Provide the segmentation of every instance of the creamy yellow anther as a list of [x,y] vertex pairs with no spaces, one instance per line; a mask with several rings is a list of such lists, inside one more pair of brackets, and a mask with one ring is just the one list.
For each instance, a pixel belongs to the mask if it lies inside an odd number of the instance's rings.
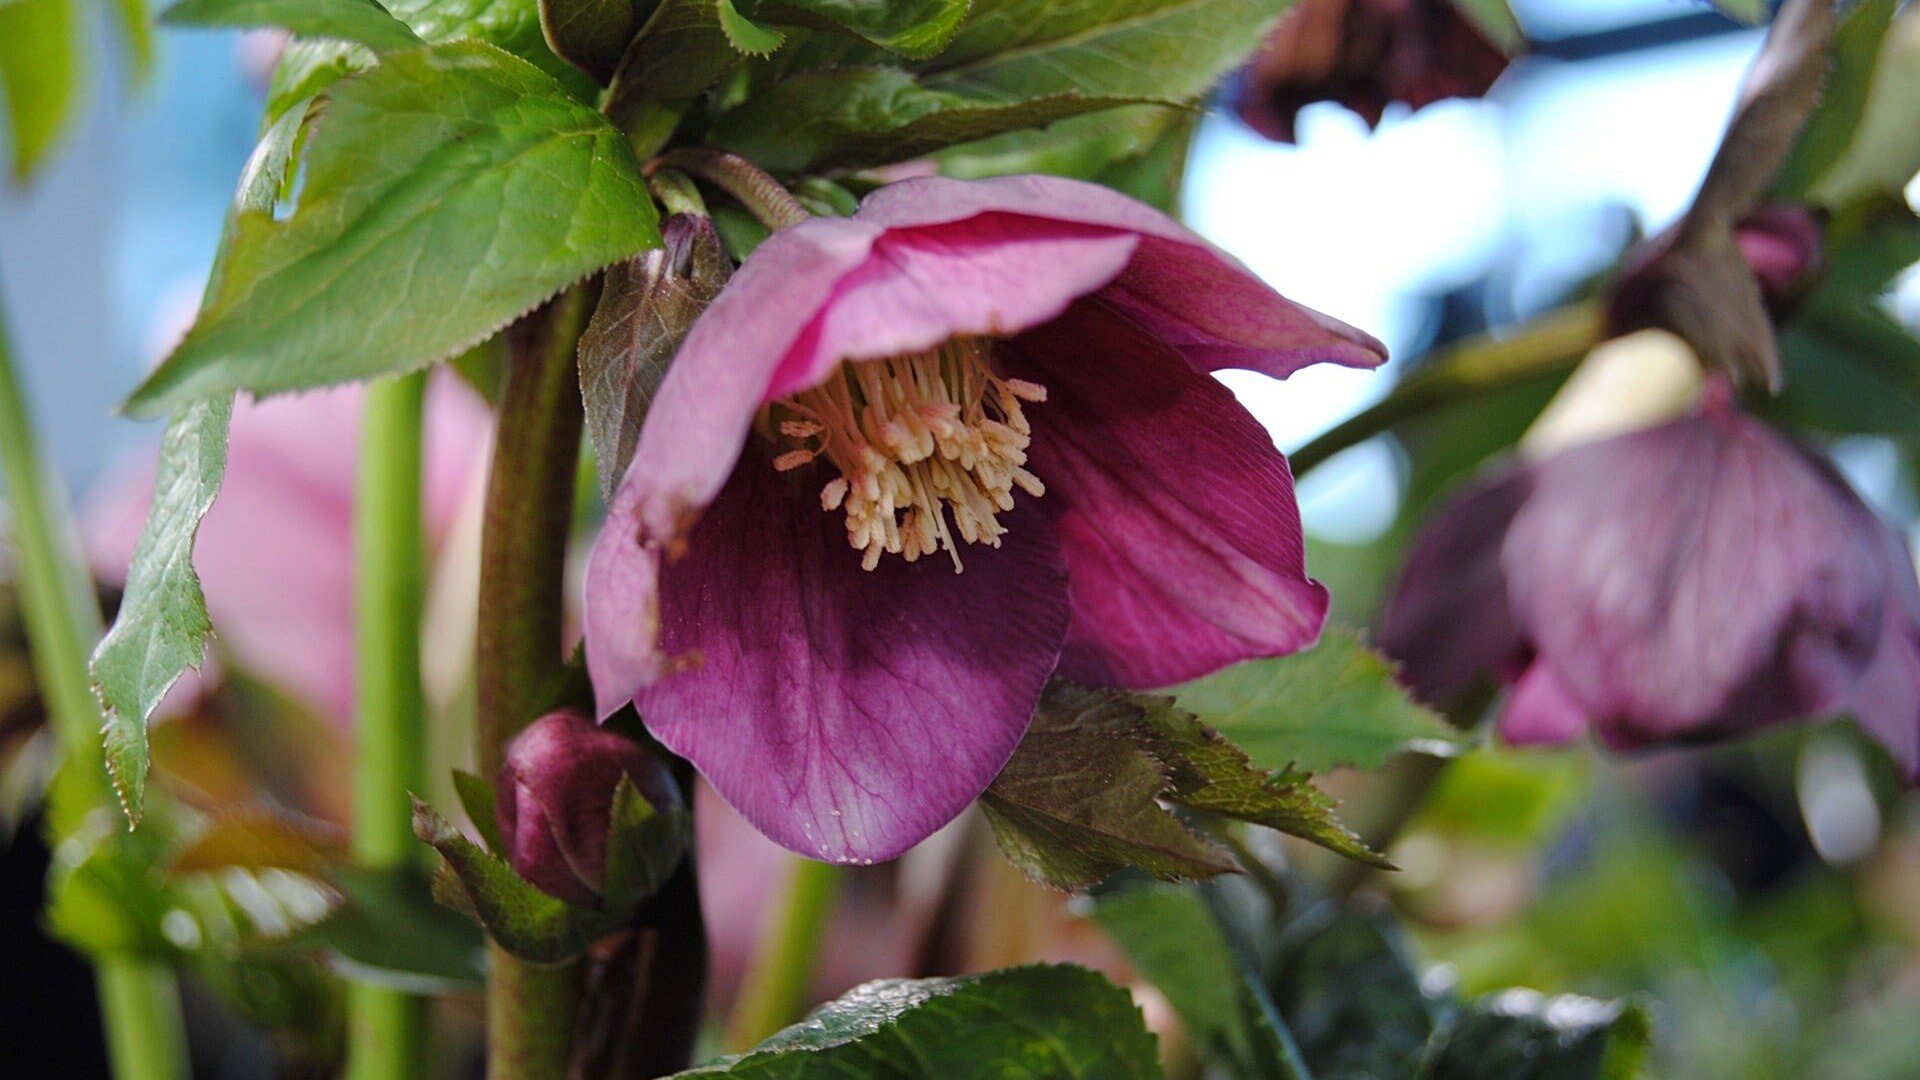
[[848,542],[863,553],[863,566],[870,571],[890,552],[911,562],[945,548],[958,572],[963,569],[956,540],[998,547],[1006,530],[996,517],[1015,508],[1014,488],[1037,498],[1046,493],[1043,482],[1025,467],[1031,431],[1023,406],[1046,401],[1046,388],[1030,381],[1000,378],[990,367],[987,341],[957,337],[934,351],[874,361],[846,363],[823,385],[772,404],[759,427],[779,445],[773,468],[786,473],[822,458],[838,472],[820,490],[823,511],[845,510]]

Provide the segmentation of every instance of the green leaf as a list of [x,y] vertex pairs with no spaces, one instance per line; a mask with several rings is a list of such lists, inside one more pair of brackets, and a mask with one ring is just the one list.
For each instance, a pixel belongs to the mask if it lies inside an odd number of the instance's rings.
[[607,271],[597,306],[581,338],[578,356],[587,427],[594,450],[602,495],[609,501],[637,446],[641,422],[672,357],[696,319],[725,284],[733,269],[710,218],[678,214],[665,222],[665,245]]
[[[1199,888],[1146,884],[1096,898],[1091,916],[1125,952],[1130,963],[1167,998],[1192,1034],[1208,1048],[1208,1058],[1225,1061],[1232,1075],[1247,1080],[1301,1076],[1299,1052],[1260,980],[1230,939]],[[1291,1071],[1282,1067],[1289,1059],[1296,1064]]]
[[622,57],[607,93],[605,111],[630,138],[640,156],[650,156],[664,146],[687,110],[724,75],[742,65],[746,58],[734,45],[722,25],[721,12],[715,0],[664,0]]
[[889,980],[866,984],[816,1011],[806,1020],[771,1037],[754,1051],[677,1075],[687,1077],[735,1077],[747,1080],[1056,1080],[1062,1078],[1157,1080],[1160,1074],[1154,1041],[1129,995],[1092,971],[1070,966],[1032,966],[949,979]]
[[1920,171],[1920,124],[1914,124],[1913,104],[1920,95],[1920,9],[1909,8],[1896,17],[1882,44],[1868,93],[1848,148],[1821,176],[1812,191],[1815,201],[1836,210],[1855,201],[1876,196],[1898,198]]
[[1833,36],[1829,72],[1820,100],[1773,183],[1776,197],[1792,201],[1806,201],[1818,179],[1845,153],[1858,134],[1886,36],[1899,0],[1863,0],[1838,23]]
[[25,183],[45,161],[77,118],[81,86],[81,57],[78,18],[74,0],[12,0],[0,4],[0,96],[6,108],[6,131],[11,144],[11,172],[15,183]]
[[161,442],[154,497],[128,573],[126,588],[117,618],[91,659],[91,673],[104,715],[106,760],[127,818],[136,825],[142,816],[148,759],[146,719],[183,672],[200,664],[211,626],[201,586],[192,563],[192,548],[199,524],[218,493],[226,462],[226,442],[232,407],[231,398],[218,398],[186,405],[169,422]]
[[913,59],[928,59],[946,48],[969,11],[969,0],[780,0],[759,7],[762,17],[779,17],[840,27],[887,51]]
[[304,188],[284,221],[262,211],[241,214],[200,318],[183,342],[131,397],[128,410],[144,416],[172,405],[244,389],[269,394],[415,370],[457,354],[586,275],[658,243],[655,214],[627,142],[600,115],[570,100],[556,83],[525,62],[485,44],[458,43],[392,54],[376,67],[335,84],[306,155]]
[[627,914],[659,892],[691,846],[692,818],[685,806],[655,807],[641,794],[629,775],[621,776],[610,809],[604,892],[607,911]]
[[934,157],[942,174],[965,180],[1020,173],[1040,173],[1090,180],[1115,163],[1145,155],[1189,112],[1183,108],[1154,105],[1129,105],[1068,118],[1036,130],[1016,131],[943,150]]
[[1167,699],[1135,697],[1151,751],[1166,767],[1170,784],[1162,798],[1190,809],[1268,827],[1308,840],[1343,855],[1377,867],[1394,869],[1393,865],[1334,819],[1332,800],[1310,785],[1308,776],[1292,769],[1270,772],[1255,768],[1244,752]]
[[716,8],[720,25],[727,39],[736,51],[746,55],[763,57],[771,54],[785,41],[785,35],[777,30],[762,26],[742,15],[731,0],[709,0]]
[[1631,1001],[1601,1001],[1570,994],[1548,997],[1534,990],[1510,989],[1483,997],[1453,1023],[1437,1060],[1425,1075],[1434,1080],[1475,1080],[1494,1075],[1506,1080],[1632,1080],[1640,1075],[1651,1036],[1651,1021],[1644,1008]]
[[334,968],[345,977],[418,993],[438,993],[479,988],[485,981],[484,943],[472,924],[434,901],[426,878],[412,871],[383,871],[342,867],[328,875],[328,883],[343,893],[344,901],[329,916],[294,936],[288,943],[292,948],[323,949],[332,954]]
[[144,82],[150,77],[153,63],[153,33],[146,0],[111,0],[112,14],[125,46],[135,82]]
[[1131,102],[1192,103],[1249,54],[1291,0],[1105,0],[1099,3],[1061,4],[1035,0],[977,3],[946,51],[913,71],[883,66],[804,71],[757,89],[744,105],[720,118],[708,138],[712,142],[741,153],[775,172],[790,173],[825,167],[883,164],[1015,130],[1040,127],[1069,117]]
[[439,45],[468,40],[486,42],[524,59],[556,79],[577,101],[593,102],[598,90],[583,73],[554,54],[545,37],[537,0],[391,0],[388,10],[410,26],[424,40]]
[[1128,866],[1168,880],[1204,877],[1234,869],[1230,858],[1214,844],[1192,833],[1157,801],[1171,781],[1165,766],[1120,721],[1101,714],[1114,709],[1136,717],[1139,709],[1116,691],[1091,691],[1056,681],[1045,691],[1032,726],[1004,770],[980,800],[1001,851],[1030,879],[1065,890],[1094,883]]
[[1758,25],[1766,22],[1771,14],[1770,0],[1709,0],[1713,5],[1731,18],[1750,26]]
[[1366,647],[1350,632],[1330,627],[1316,648],[1292,655],[1243,663],[1175,689],[1175,700],[1247,753],[1254,764],[1267,769],[1293,768],[1319,773],[1342,765],[1374,770],[1403,750],[1450,756],[1461,747],[1461,737],[1432,712],[1414,702],[1394,680],[1392,663]]
[[659,0],[540,0],[539,11],[547,40],[557,55],[590,75],[603,84],[610,80],[624,52],[646,21],[660,5]]
[[452,772],[453,788],[469,820],[492,852],[504,851],[496,814],[497,797],[494,784],[472,773],[457,769]]
[[421,45],[421,39],[375,0],[183,0],[164,12],[160,21],[170,25],[206,27],[283,28],[298,36],[354,42],[382,52]]
[[518,876],[503,860],[471,842],[417,797],[414,801],[414,828],[417,835],[443,855],[465,892],[467,900],[491,937],[503,948],[518,957],[537,963],[556,963],[580,955],[590,944],[616,929],[620,921],[606,913],[564,901],[550,895]]
[[[1269,984],[1273,995],[1317,1080],[1369,1080],[1374,1077],[1421,1076],[1420,1066],[1445,1018],[1445,1003],[1425,996],[1397,927],[1385,916],[1349,915],[1287,928],[1281,950],[1269,968]],[[1490,1068],[1482,1075],[1506,1077],[1504,1073]]]
[[863,68],[805,73],[755,92],[745,104],[720,118],[709,135],[710,142],[745,156],[773,172],[791,174],[810,169],[885,163],[913,158],[952,145],[979,140],[1010,131],[1044,126],[1057,120],[1126,103],[1130,98],[1059,94],[1027,101],[989,102],[926,87],[913,75],[897,68]]
[[1510,0],[1452,0],[1454,6],[1471,21],[1486,38],[1511,56],[1525,49],[1526,43],[1522,29],[1512,11]]

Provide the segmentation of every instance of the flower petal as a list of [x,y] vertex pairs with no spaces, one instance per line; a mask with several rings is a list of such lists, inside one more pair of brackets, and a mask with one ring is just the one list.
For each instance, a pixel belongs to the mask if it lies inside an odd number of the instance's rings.
[[[887,186],[869,197],[856,217],[891,230],[922,229],[982,215],[1005,221],[1028,220],[1021,228],[1037,228],[1041,222],[1087,226],[1138,235],[1140,242],[1125,270],[1102,293],[1205,371],[1235,367],[1282,377],[1312,363],[1324,361],[1369,368],[1386,360],[1385,347],[1370,335],[1282,297],[1241,264],[1157,210],[1099,185],[1056,177],[1018,176],[974,181],[924,177]],[[1003,335],[1019,332],[1047,317],[1004,321],[998,327]],[[1020,284],[1070,298],[1081,294],[1043,284],[1045,274]]]
[[[1906,777],[1920,783],[1920,581],[1916,581],[1913,559],[1899,533],[1875,516],[1871,524],[1879,540],[1889,593],[1875,657],[1856,688],[1852,709],[1861,727],[1884,744]],[[1863,516],[1874,516],[1863,507]]]
[[642,541],[665,544],[677,540],[730,476],[757,409],[793,390],[796,376],[785,363],[812,326],[842,278],[868,258],[879,230],[848,219],[816,219],[774,234],[744,263],[687,334],[652,403],[630,466],[615,497],[615,511],[628,516]]
[[1502,558],[1515,613],[1541,656],[1617,747],[1726,732],[1838,709],[1870,656],[1880,629],[1882,576],[1870,536],[1855,519],[1857,500],[1834,478],[1766,426],[1724,408],[1667,425],[1567,451],[1534,466],[1534,492],[1508,531]]
[[1377,640],[1387,654],[1402,664],[1402,678],[1421,698],[1442,706],[1452,704],[1479,681],[1496,675],[1525,651],[1526,643],[1511,612],[1500,563],[1501,544],[1507,529],[1530,491],[1525,472],[1513,469],[1481,482],[1442,508],[1424,526],[1378,623]]
[[1579,736],[1587,725],[1587,717],[1581,706],[1571,698],[1551,667],[1543,661],[1535,660],[1517,681],[1498,720],[1499,734],[1510,745],[1556,745],[1571,741]]
[[1048,387],[1048,400],[1028,410],[1034,429],[1030,467],[1049,488],[1039,504],[1052,511],[1066,555],[1074,612],[1060,671],[1069,678],[1113,687],[1146,688],[1170,686],[1245,659],[1294,652],[1315,642],[1327,612],[1328,593],[1305,575],[1302,533],[1288,466],[1263,429],[1217,381],[1196,371],[1130,319],[1098,301],[1082,301],[1064,316],[1003,346],[1008,371]]
[[644,689],[634,701],[648,727],[664,744],[694,762],[723,796],[777,842],[804,854],[840,862],[869,862],[893,857],[950,821],[986,788],[1022,738],[1067,628],[1066,581],[1056,539],[1045,515],[1022,508],[1009,516],[1004,548],[966,547],[964,574],[938,556],[912,564],[890,556],[868,573],[847,541],[843,517],[819,509],[819,472],[776,473],[757,446],[744,455],[732,479],[691,534],[685,557],[667,563],[660,578],[662,643],[689,665]]

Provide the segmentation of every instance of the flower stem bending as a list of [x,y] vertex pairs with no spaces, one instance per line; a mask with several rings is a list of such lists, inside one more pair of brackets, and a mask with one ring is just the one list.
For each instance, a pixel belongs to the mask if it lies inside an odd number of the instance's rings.
[[[90,810],[113,808],[114,798],[101,755],[99,732],[103,720],[88,677],[88,655],[103,633],[103,622],[87,575],[73,557],[75,532],[63,494],[40,458],[23,391],[14,368],[4,315],[0,312],[0,448],[18,563],[15,578],[37,677],[66,763],[56,780],[46,821],[56,842]],[[113,1073],[120,1080],[171,1080],[187,1076],[186,1048],[174,973],[159,961],[130,952],[94,955],[99,998]]]
[[752,962],[745,976],[729,1031],[729,1050],[742,1052],[795,1020],[805,1005],[821,945],[844,871],[838,865],[796,857],[783,901],[769,910]]
[[[355,525],[357,654],[356,659],[356,754],[353,853],[359,863],[372,868],[400,870],[414,863],[421,846],[412,834],[410,793],[424,788],[426,777],[420,650],[424,565],[422,529],[422,410],[427,376],[423,373],[369,386],[366,396]],[[354,1080],[409,1080],[426,1075],[429,999],[382,987],[354,984],[349,1001],[350,1044],[347,1075]]]
[[779,181],[746,159],[727,152],[705,148],[681,148],[666,153],[654,159],[648,166],[649,174],[668,169],[677,170],[711,183],[734,198],[770,230],[785,228],[807,220],[812,215]]
[[[484,512],[477,635],[477,760],[484,776],[498,775],[508,741],[543,711],[544,697],[561,675],[565,559],[574,500],[583,412],[575,371],[575,350],[594,300],[592,288],[571,289],[508,332],[512,359],[504,388]],[[568,1075],[582,982],[579,961],[550,966],[531,965],[491,946],[488,1003],[489,1076],[497,1080],[563,1080]]]

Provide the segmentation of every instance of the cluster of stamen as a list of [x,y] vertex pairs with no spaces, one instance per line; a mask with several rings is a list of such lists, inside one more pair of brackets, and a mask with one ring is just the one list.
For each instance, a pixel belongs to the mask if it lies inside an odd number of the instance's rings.
[[1025,468],[1031,429],[1022,406],[1045,401],[1046,388],[1028,381],[1000,377],[990,368],[985,341],[957,337],[936,350],[881,360],[844,363],[825,384],[774,403],[763,418],[763,430],[786,448],[774,458],[774,468],[785,473],[824,458],[839,473],[820,490],[823,511],[844,510],[849,544],[863,553],[863,568],[873,570],[885,553],[899,554],[910,562],[945,548],[958,572],[963,568],[955,539],[998,547],[1006,530],[997,515],[1013,510],[1015,487],[1037,498],[1045,493],[1041,480]]

